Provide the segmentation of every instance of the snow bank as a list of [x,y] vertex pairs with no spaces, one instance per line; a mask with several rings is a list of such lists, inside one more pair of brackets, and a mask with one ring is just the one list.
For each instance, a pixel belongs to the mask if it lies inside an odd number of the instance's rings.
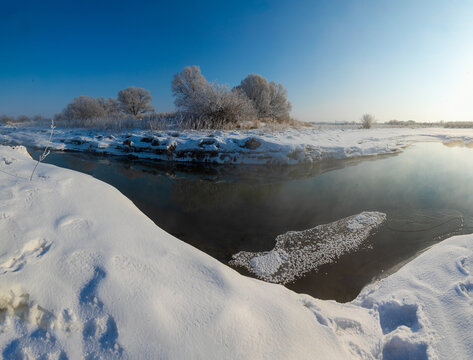
[[283,284],[289,283],[308,272],[315,270],[322,265],[336,261],[341,255],[356,250],[372,233],[378,227],[386,220],[386,214],[378,212],[365,212],[327,224],[321,225],[303,231],[291,231],[276,237],[276,244],[274,250],[262,252],[250,252],[242,251],[234,255],[229,264],[244,267],[259,278],[268,281]]
[[[57,150],[80,151],[105,155],[109,154],[134,158],[165,161],[225,164],[259,164],[272,165],[309,164],[331,158],[337,159],[393,153],[400,151],[411,143],[417,141],[441,141],[450,146],[473,146],[473,129],[425,128],[384,128],[363,129],[329,128],[321,129],[315,127],[272,132],[265,129],[232,131],[165,131],[125,130],[116,132],[101,130],[56,128],[50,148]],[[2,125],[0,129],[0,144],[7,144],[44,147],[49,139],[49,128]]]
[[[354,302],[346,304],[319,300],[295,293],[281,286],[245,277],[210,257],[173,237],[159,228],[114,188],[86,175],[44,164],[39,166],[33,181],[27,180],[35,163],[22,148],[0,147],[0,167],[0,352],[5,359],[18,358],[76,359],[80,358],[125,359],[382,359],[468,359],[473,352],[472,332],[473,272],[473,236],[456,237],[436,245],[393,275],[365,289]],[[269,262],[268,272],[279,263],[275,255]],[[355,222],[362,223],[370,217],[362,217]]]
[[388,360],[413,358],[418,359],[471,359],[473,352],[473,324],[471,320],[473,315],[473,235],[464,235],[450,238],[434,246],[411,262],[389,277],[364,289],[353,304],[377,310],[383,334],[383,358]]

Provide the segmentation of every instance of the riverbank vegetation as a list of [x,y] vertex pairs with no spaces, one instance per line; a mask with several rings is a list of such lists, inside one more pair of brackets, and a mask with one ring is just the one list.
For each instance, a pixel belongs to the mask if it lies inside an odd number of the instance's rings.
[[[171,82],[171,90],[174,97],[175,110],[170,112],[159,112],[151,105],[152,97],[149,90],[132,86],[118,91],[116,98],[93,97],[85,95],[80,95],[67,104],[62,111],[49,118],[38,114],[32,117],[24,115],[16,116],[0,115],[0,124],[27,125],[49,125],[53,119],[59,127],[86,128],[116,130],[132,128],[153,130],[182,129],[202,130],[207,129],[220,129],[224,130],[239,129],[245,130],[263,128],[279,130],[290,127],[312,126],[315,124],[298,121],[291,116],[292,106],[288,99],[288,92],[283,85],[267,79],[258,74],[249,74],[236,86],[232,88],[226,85],[208,81],[203,75],[199,66],[187,66],[180,72],[175,74]],[[349,125],[369,129],[374,126],[411,127],[438,126],[448,128],[473,128],[473,122],[459,122],[419,123],[413,120],[404,121],[396,120],[375,124],[374,115],[364,114],[358,122],[335,123],[335,125]],[[334,123],[316,123],[320,126],[329,125],[333,127]]]
[[[252,129],[264,126],[275,126],[282,127],[303,125],[290,116],[292,107],[288,99],[287,91],[282,84],[269,81],[260,75],[250,74],[237,86],[232,87],[208,81],[203,75],[199,66],[188,66],[174,76],[171,85],[176,111],[170,112],[157,112],[151,105],[152,96],[149,90],[133,86],[119,91],[116,98],[93,97],[82,95],[75,98],[59,113],[53,117],[59,126],[69,127],[114,129],[129,128],[161,129],[166,128],[189,129]],[[40,116],[30,118],[24,115],[16,117],[4,115],[0,117],[0,123],[9,124],[17,124],[42,123],[51,120]]]

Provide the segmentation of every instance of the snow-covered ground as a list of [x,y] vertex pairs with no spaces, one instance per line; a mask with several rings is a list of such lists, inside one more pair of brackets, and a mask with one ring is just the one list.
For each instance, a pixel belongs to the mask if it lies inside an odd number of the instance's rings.
[[[330,158],[346,158],[399,152],[413,142],[424,141],[441,141],[448,144],[473,146],[473,129],[425,128],[393,128],[383,127],[370,129],[336,128],[313,128],[289,129],[282,131],[257,130],[227,131],[165,131],[125,130],[118,132],[99,130],[56,128],[50,149],[65,150],[117,155],[135,158],[182,162],[202,162],[224,164],[292,164],[311,163]],[[49,131],[48,127],[8,126],[0,126],[0,144],[18,145],[44,147],[49,139]]]
[[452,237],[436,245],[392,275],[368,287],[352,303],[342,304],[295,293],[282,286],[246,277],[161,230],[116,189],[87,175],[41,163],[32,182],[29,177],[35,164],[23,147],[12,148],[0,146],[0,352],[5,359],[76,359],[81,358],[128,359],[469,359],[473,351],[473,236]]

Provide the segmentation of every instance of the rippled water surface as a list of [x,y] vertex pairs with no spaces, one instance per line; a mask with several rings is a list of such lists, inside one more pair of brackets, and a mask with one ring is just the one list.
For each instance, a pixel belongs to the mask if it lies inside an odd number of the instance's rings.
[[[292,230],[303,230],[368,210],[380,211],[387,214],[387,221],[359,250],[342,256],[336,263],[325,265],[287,286],[295,291],[307,293],[319,298],[346,301],[353,299],[366,284],[394,270],[426,248],[453,234],[473,232],[473,148],[447,147],[439,143],[415,144],[398,155],[373,157],[365,159],[326,162],[313,167],[292,167],[269,169],[258,167],[243,167],[237,168],[155,165],[70,153],[54,153],[47,158],[46,162],[84,172],[113,185],[129,198],[158,225],[170,233],[225,263],[238,251],[261,251],[273,249],[276,235]],[[39,152],[32,151],[36,159]]]

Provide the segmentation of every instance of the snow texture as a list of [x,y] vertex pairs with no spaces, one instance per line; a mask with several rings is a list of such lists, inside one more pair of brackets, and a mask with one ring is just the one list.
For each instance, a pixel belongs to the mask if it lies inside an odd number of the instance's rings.
[[[283,286],[245,277],[207,255],[164,232],[136,208],[134,204],[112,187],[89,176],[41,163],[32,182],[29,177],[35,164],[23,147],[12,148],[0,146],[0,158],[10,159],[0,164],[0,344],[0,356],[5,359],[350,359],[469,359],[473,353],[473,321],[473,235],[453,237],[434,246],[392,275],[365,288],[354,302],[345,304],[320,300],[288,290]],[[280,252],[266,260],[268,273],[272,272],[285,254]]]
[[[473,129],[425,128],[390,128],[386,127],[369,129],[337,128],[317,128],[287,129],[283,131],[271,131],[267,129],[222,131],[156,131],[132,129],[117,131],[82,129],[73,129],[56,127],[50,149],[54,150],[77,151],[107,155],[125,156],[134,159],[142,159],[177,162],[189,162],[223,164],[256,164],[273,165],[310,164],[327,159],[338,159],[397,153],[413,142],[424,141],[440,141],[449,146],[473,146]],[[0,144],[33,146],[43,148],[48,143],[49,127],[13,126],[4,124],[0,129]]]
[[291,282],[308,272],[315,270],[322,265],[336,261],[341,255],[354,251],[360,247],[363,243],[386,219],[386,214],[378,212],[362,212],[362,213],[339,220],[328,224],[320,225],[304,231],[291,231],[276,237],[276,244],[274,250],[263,252],[248,252],[242,251],[234,255],[230,263],[232,265],[245,267],[259,278],[267,281],[284,284]]

